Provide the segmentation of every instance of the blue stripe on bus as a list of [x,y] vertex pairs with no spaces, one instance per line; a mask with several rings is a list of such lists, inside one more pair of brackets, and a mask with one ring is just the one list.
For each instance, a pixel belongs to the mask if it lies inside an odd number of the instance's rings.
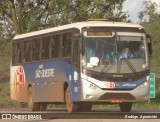
[[115,88],[113,89],[133,89],[144,83],[146,81],[146,77],[147,76],[141,78],[141,79],[134,81],[122,82],[124,81],[120,82],[114,82],[115,84]]

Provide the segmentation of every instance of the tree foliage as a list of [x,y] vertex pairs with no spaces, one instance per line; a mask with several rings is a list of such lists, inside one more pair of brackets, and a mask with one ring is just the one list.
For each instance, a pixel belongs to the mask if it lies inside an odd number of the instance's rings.
[[156,74],[156,76],[160,78],[160,73],[159,75],[160,69],[160,56],[158,52],[160,52],[160,25],[159,27],[160,23],[160,13],[158,11],[159,6],[154,2],[149,1],[145,1],[144,4],[144,8],[141,12],[140,11],[138,16],[141,21],[142,27],[143,25],[147,33],[151,36],[152,40],[152,43],[153,53],[151,57],[151,72],[157,73]]
[[160,62],[159,64],[160,60],[160,54],[159,56],[160,48],[160,25],[159,27],[160,23],[160,20],[156,20],[156,21],[148,23],[142,23],[142,24],[144,27],[147,33],[150,35],[152,39],[152,43],[153,53],[151,57],[151,64],[150,62],[151,66],[151,72],[157,73],[156,74],[156,76],[160,78],[160,72],[159,74],[160,70]]
[[160,12],[158,8],[160,7],[160,6],[156,4],[156,3],[151,1],[151,0],[147,1],[144,1],[143,4],[144,7],[142,11],[138,13],[138,16],[142,23],[143,22],[150,22],[154,21],[158,19],[160,19]]
[[126,21],[127,16],[126,15],[122,10],[122,4],[125,0],[66,0],[15,0],[1,0],[0,3],[0,18],[3,29],[3,34],[4,34],[11,39],[14,35],[15,34],[19,34],[37,30],[50,27],[66,24],[81,21],[85,21],[90,18],[106,18],[111,20],[122,21]]

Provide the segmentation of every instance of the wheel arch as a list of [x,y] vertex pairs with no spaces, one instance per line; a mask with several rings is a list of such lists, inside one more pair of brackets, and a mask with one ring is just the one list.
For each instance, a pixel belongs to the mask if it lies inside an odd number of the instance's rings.
[[[34,90],[34,88],[32,84],[30,83],[29,82],[27,89],[27,100],[28,98],[28,94],[29,88],[32,88],[33,92],[34,93],[35,93]],[[33,94],[34,100],[35,98],[35,94]]]
[[27,90],[31,87],[33,86],[30,84],[28,84]]
[[68,82],[64,82],[64,102],[66,102],[65,95],[67,89],[69,85]]

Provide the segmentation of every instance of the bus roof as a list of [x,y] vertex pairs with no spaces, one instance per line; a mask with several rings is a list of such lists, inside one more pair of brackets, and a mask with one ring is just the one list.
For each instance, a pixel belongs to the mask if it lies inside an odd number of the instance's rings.
[[67,29],[76,28],[80,30],[82,29],[80,28],[87,27],[130,27],[139,28],[143,28],[141,25],[137,24],[129,23],[121,22],[105,21],[86,21],[82,22],[78,22],[65,25],[54,27],[50,28],[37,31],[27,33],[18,35],[15,36],[13,40],[15,40],[25,38],[31,37],[39,35],[41,35],[54,32]]

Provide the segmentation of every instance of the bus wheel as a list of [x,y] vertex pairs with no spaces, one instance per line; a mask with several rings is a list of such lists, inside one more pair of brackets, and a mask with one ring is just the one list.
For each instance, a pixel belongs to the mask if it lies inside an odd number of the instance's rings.
[[46,111],[47,107],[47,104],[40,104],[40,111]]
[[28,92],[27,104],[30,111],[39,111],[40,109],[40,105],[39,104],[34,102],[34,95],[33,88],[31,87],[29,87]]
[[17,108],[26,108],[27,106],[27,104],[25,103],[18,102],[17,104]]
[[70,99],[70,92],[69,87],[68,87],[65,94],[66,106],[69,113],[75,112],[78,111],[78,104],[76,103],[71,102]]
[[92,104],[84,103],[80,103],[79,106],[79,111],[84,112],[90,112],[92,108]]
[[132,102],[123,102],[125,103],[121,103],[119,104],[121,112],[130,112],[132,107]]

